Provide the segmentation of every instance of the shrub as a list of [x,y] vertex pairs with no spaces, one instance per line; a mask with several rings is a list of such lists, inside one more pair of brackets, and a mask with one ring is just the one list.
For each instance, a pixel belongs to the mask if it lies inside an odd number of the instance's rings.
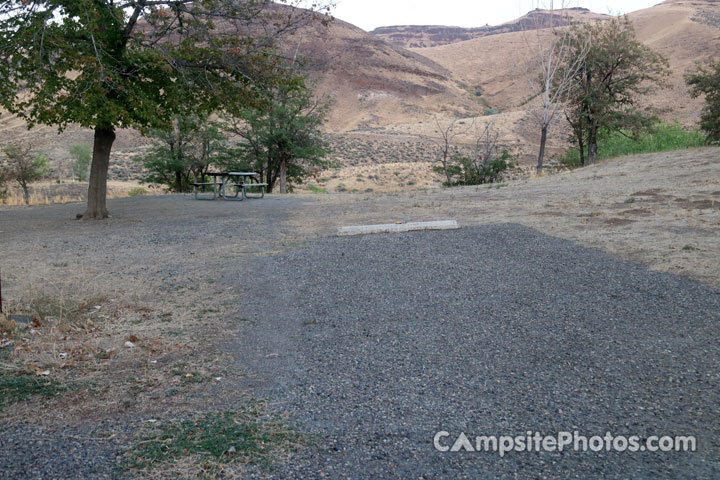
[[141,187],[135,187],[128,192],[128,196],[131,197],[143,195],[145,195],[148,193],[147,190]]
[[77,181],[83,182],[88,180],[90,164],[92,157],[92,146],[87,143],[76,143],[71,146],[70,155],[74,158],[71,164],[74,177]]
[[[650,153],[668,151],[701,146],[707,142],[706,137],[697,130],[685,130],[677,123],[660,122],[644,132],[633,136],[628,132],[603,132],[598,143],[598,159],[645,153]],[[575,168],[581,165],[578,151],[574,148],[566,151],[560,159],[560,163],[569,168]]]
[[312,193],[321,194],[325,194],[329,193],[327,189],[313,185],[309,185],[309,188]]
[[484,115],[487,116],[495,115],[500,113],[500,110],[496,108],[488,108],[484,109]]
[[0,163],[0,186],[9,181],[15,182],[22,188],[25,204],[29,205],[30,200],[29,185],[50,173],[49,158],[43,154],[39,154],[34,157],[30,154],[30,147],[26,145],[14,144],[8,144],[1,149],[6,158],[4,162]]
[[[503,150],[500,156],[494,156],[483,162],[476,162],[466,157],[457,154],[453,156],[447,169],[452,181],[443,183],[447,186],[468,185],[474,185],[498,182],[502,180],[502,174],[507,170],[514,167],[514,164],[509,161],[512,157],[507,150]],[[438,173],[444,174],[444,169],[440,166],[434,166],[433,169]]]

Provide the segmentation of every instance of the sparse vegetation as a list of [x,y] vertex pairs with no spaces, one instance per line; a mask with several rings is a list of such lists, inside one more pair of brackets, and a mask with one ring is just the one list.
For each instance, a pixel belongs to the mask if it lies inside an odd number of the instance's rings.
[[[443,183],[447,186],[466,185],[475,185],[498,182],[502,180],[502,174],[508,169],[513,168],[513,164],[509,161],[512,157],[505,149],[499,157],[495,157],[487,161],[474,161],[469,158],[459,155],[454,155],[448,166],[452,181]],[[435,170],[439,173],[443,173],[442,167],[436,165]]]
[[148,192],[145,188],[141,187],[135,187],[128,192],[128,197],[140,196],[148,194]]
[[[673,123],[661,122],[646,130],[635,133],[627,131],[603,131],[599,137],[598,148],[598,159],[611,158],[627,155],[668,151],[701,146],[706,143],[706,138],[698,131],[683,129],[677,122]],[[561,159],[561,163],[571,169],[582,165],[578,149],[569,149]]]
[[52,379],[32,374],[22,373],[2,373],[0,376],[0,412],[4,407],[17,402],[24,401],[33,396],[53,397],[59,394],[65,390],[58,382]]
[[309,187],[308,187],[312,193],[321,194],[327,194],[328,192],[327,188],[315,186],[316,185],[309,185]]
[[[236,464],[261,462],[267,464],[272,463],[273,455],[280,452],[293,451],[299,447],[303,440],[302,436],[277,420],[260,420],[265,415],[258,407],[245,410],[210,413],[183,420],[171,420],[161,424],[149,431],[126,453],[122,468],[127,469],[150,471],[162,466],[168,467],[184,457],[192,461],[191,476],[213,478],[219,475],[223,469]],[[179,391],[167,392],[175,396]]]

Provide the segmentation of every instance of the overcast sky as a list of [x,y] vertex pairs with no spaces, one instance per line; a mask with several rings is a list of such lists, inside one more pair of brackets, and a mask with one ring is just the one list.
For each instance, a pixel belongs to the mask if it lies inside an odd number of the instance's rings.
[[[515,19],[538,6],[537,0],[502,0],[498,1],[480,0],[336,0],[337,6],[332,12],[335,17],[353,24],[368,31],[380,26],[405,25],[442,25],[468,27],[479,27],[487,24],[496,25]],[[573,7],[584,7],[598,13],[626,13],[650,7],[662,1],[660,0],[580,0],[568,4]],[[561,1],[555,1],[555,9],[560,5]]]

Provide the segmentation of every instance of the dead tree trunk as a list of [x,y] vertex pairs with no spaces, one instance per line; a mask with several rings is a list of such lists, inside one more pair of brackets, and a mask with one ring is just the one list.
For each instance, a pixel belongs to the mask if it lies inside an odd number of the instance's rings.
[[548,126],[545,124],[542,125],[541,134],[540,148],[539,150],[537,166],[537,173],[541,175],[543,168],[544,156],[547,137]]
[[107,176],[111,149],[116,136],[112,127],[96,127],[94,137],[93,155],[90,172],[88,192],[87,205],[83,218],[87,220],[96,219],[103,219],[110,216],[106,207],[107,185]]

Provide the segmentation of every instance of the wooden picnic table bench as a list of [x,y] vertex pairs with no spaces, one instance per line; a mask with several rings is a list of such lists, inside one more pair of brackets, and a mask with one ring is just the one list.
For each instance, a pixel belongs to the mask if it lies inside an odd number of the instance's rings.
[[[254,172],[208,172],[206,175],[213,177],[213,182],[198,182],[194,183],[194,195],[195,199],[202,199],[213,200],[219,196],[227,200],[235,199],[242,200],[248,198],[263,198],[265,194],[265,187],[267,187],[267,183],[261,183],[257,181],[258,173]],[[198,195],[200,188],[209,185],[213,185],[213,194],[212,198],[200,198]],[[251,195],[247,190],[260,189],[259,195],[255,192]],[[234,188],[234,194],[231,192]]]

